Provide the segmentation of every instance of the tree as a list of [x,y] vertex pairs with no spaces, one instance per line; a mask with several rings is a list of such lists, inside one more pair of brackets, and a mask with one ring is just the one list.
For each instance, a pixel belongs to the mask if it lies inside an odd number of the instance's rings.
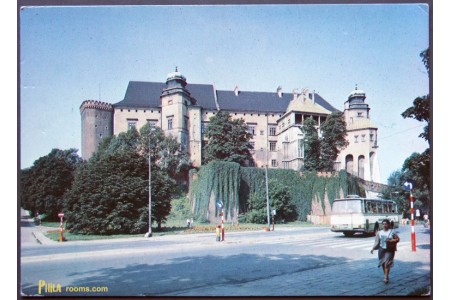
[[139,131],[139,151],[147,157],[150,150],[151,152],[151,157],[157,164],[159,168],[169,174],[170,177],[179,179],[180,178],[187,178],[189,169],[191,169],[191,163],[187,149],[180,144],[175,137],[170,135],[166,136],[160,127],[153,127],[149,124],[145,124]]
[[[416,182],[415,191],[415,198],[420,200],[426,210],[430,204],[431,188],[431,167],[430,148],[427,148],[422,154],[414,153],[404,161],[403,168],[402,166],[403,180],[412,179]],[[418,137],[424,138],[429,144],[432,144],[430,130],[430,117],[431,99],[429,95],[424,95],[426,96],[418,97],[413,101],[413,105],[407,109],[401,114],[403,118],[413,118],[420,122],[426,122],[423,132]],[[429,75],[429,48],[420,53],[420,55]]]
[[103,142],[95,154],[77,174],[74,186],[65,199],[66,208],[68,212],[67,216],[68,228],[75,232],[107,234],[120,233],[142,233],[148,230],[149,176],[149,154],[151,158],[151,171],[152,221],[157,222],[159,229],[171,210],[171,196],[175,188],[175,181],[168,175],[173,174],[185,167],[189,160],[186,153],[172,136],[166,137],[161,129],[157,127],[152,130],[148,125],[144,125],[139,132],[134,127],[129,130]]
[[426,122],[423,132],[418,136],[424,139],[430,144],[430,135],[429,131],[430,129],[429,125],[430,117],[430,99],[429,95],[424,95],[426,96],[418,97],[413,101],[413,105],[407,109],[401,114],[403,118],[411,118],[415,119],[420,122]]
[[387,180],[387,187],[381,193],[382,199],[389,199],[393,200],[397,203],[399,212],[401,212],[404,217],[410,217],[410,205],[409,192],[405,191],[403,187],[403,183],[405,182],[404,173],[400,170],[396,170],[390,174]]
[[118,151],[113,153],[106,153],[90,160],[78,170],[73,187],[65,196],[65,212],[68,229],[75,233],[96,234],[131,233],[142,233],[148,228],[148,187],[148,173],[146,169],[147,160],[136,152],[128,151]]
[[207,163],[214,160],[221,160],[238,163],[243,166],[249,160],[251,160],[250,150],[252,147],[249,142],[252,136],[248,131],[248,128],[243,119],[237,119],[233,120],[229,114],[223,111],[219,111],[215,116],[211,117],[205,136],[209,140],[205,148],[205,162]]
[[327,116],[326,120],[321,126],[322,133],[322,137],[320,143],[321,158],[319,166],[319,170],[324,171],[330,172],[334,170],[334,163],[338,156],[340,151],[348,145],[346,128],[346,124],[343,117],[343,113],[339,112],[334,112]]
[[314,171],[318,170],[320,163],[321,144],[318,133],[316,128],[317,124],[312,117],[305,119],[302,130],[304,134],[304,164],[303,169],[306,171]]
[[[276,210],[276,223],[283,223],[296,220],[298,215],[295,204],[293,203],[291,194],[286,186],[275,179],[269,179],[269,188],[270,210]],[[267,220],[267,202],[264,192],[258,191],[250,195],[248,203],[248,211],[246,215],[246,221],[253,223],[264,224]]]
[[21,180],[20,193],[21,205],[23,208],[31,211],[33,215],[38,212],[47,216],[47,220],[58,220],[58,214],[63,206],[63,195],[71,188],[74,178],[76,168],[81,164],[82,160],[77,154],[77,149],[62,150],[53,148],[49,154],[36,160],[31,168],[21,170]]

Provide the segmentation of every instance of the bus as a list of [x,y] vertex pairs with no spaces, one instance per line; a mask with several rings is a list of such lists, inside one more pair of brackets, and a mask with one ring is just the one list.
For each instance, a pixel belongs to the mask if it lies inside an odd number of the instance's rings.
[[331,220],[331,231],[336,232],[341,232],[346,236],[351,236],[357,233],[361,233],[370,235],[374,235],[381,227],[382,220],[386,219],[390,220],[391,228],[398,228],[401,217],[398,212],[397,204],[393,200],[363,198],[357,195],[350,195],[342,199],[335,199],[332,205]]

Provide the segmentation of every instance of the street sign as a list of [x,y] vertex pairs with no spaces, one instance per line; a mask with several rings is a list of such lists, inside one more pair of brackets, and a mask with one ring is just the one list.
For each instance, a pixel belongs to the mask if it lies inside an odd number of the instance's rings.
[[62,212],[58,214],[58,217],[62,218],[63,216],[64,218],[64,212],[63,214]]
[[410,181],[405,181],[405,183],[403,185],[405,190],[410,191],[413,189],[413,183]]
[[219,209],[223,207],[223,202],[220,200],[218,200],[216,204]]

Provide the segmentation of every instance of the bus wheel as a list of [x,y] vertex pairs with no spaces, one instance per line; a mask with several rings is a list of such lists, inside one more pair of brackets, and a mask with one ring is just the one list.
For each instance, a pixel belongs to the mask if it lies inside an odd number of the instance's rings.
[[347,237],[353,236],[354,234],[354,232],[343,232],[343,234]]

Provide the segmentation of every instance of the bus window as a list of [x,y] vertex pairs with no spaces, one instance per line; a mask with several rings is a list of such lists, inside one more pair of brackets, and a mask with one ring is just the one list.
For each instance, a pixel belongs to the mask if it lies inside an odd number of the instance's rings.
[[361,213],[362,206],[361,204],[361,200],[346,200],[344,201],[335,201],[333,204],[332,209],[332,213],[335,214],[359,213]]
[[376,203],[376,212],[378,213],[382,213],[383,210],[382,207],[383,206],[382,203]]
[[372,211],[371,207],[371,203],[370,201],[366,201],[365,204],[365,213],[371,213]]
[[361,202],[359,201],[350,201],[348,202],[347,213],[361,213]]
[[393,210],[392,203],[387,203],[387,208],[386,213],[395,212]]

